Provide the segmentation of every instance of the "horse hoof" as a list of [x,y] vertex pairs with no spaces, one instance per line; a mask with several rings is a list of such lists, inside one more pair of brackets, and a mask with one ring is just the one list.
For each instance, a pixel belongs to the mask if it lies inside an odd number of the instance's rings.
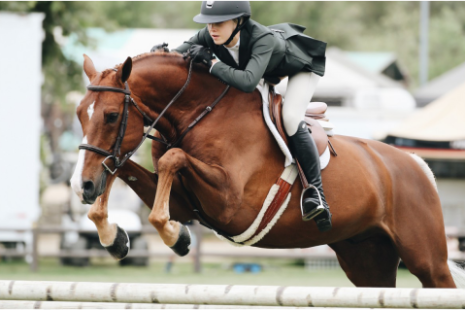
[[180,230],[178,239],[174,245],[174,246],[170,247],[176,254],[180,256],[184,256],[188,254],[190,250],[191,239],[189,230],[186,226],[182,225]]
[[115,259],[119,260],[124,259],[127,255],[129,251],[130,247],[130,241],[128,235],[125,230],[124,230],[118,226],[117,227],[117,233],[114,241],[112,245],[108,246],[104,246],[104,247]]

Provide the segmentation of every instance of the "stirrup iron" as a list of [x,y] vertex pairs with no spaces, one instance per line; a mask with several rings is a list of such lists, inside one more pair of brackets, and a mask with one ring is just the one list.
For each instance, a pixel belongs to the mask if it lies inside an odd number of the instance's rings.
[[[321,196],[318,190],[314,185],[310,184],[307,184],[310,186],[305,189],[302,192],[300,200],[300,204],[302,217],[303,221],[309,221],[311,220],[323,212],[325,209]],[[319,205],[313,209],[310,213],[306,214],[304,214],[303,201],[305,193],[305,192],[310,189],[314,189],[317,193],[319,202]]]

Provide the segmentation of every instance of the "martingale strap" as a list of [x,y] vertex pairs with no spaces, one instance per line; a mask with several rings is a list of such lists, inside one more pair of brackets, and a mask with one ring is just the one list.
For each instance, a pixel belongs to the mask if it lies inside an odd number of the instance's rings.
[[147,136],[146,134],[147,138],[152,140],[163,144],[168,145],[168,142],[166,140],[158,138],[152,135],[147,134]]
[[230,87],[228,84],[227,86],[220,96],[209,106],[207,106],[203,112],[196,118],[180,136],[179,139],[172,144],[167,145],[168,149],[177,146],[182,140],[185,136],[196,124],[200,122],[200,120],[208,114],[225,95],[229,89]]

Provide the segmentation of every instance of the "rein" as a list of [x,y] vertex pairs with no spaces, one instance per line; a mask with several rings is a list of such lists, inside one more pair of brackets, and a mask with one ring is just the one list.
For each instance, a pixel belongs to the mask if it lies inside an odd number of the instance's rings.
[[[211,111],[214,107],[226,94],[230,87],[229,84],[218,98],[199,115],[180,136],[175,142],[171,144],[164,140],[159,139],[148,134],[155,126],[168,109],[183,93],[189,84],[191,79],[193,63],[191,60],[189,67],[188,75],[184,85],[162,111],[154,121],[145,113],[140,108],[131,96],[131,92],[127,82],[125,82],[125,88],[123,89],[107,86],[88,85],[86,89],[98,92],[107,91],[121,93],[125,94],[123,113],[118,135],[112,153],[96,146],[89,144],[83,144],[79,145],[79,149],[88,150],[107,157],[102,162],[102,166],[110,173],[114,175],[118,168],[122,167],[139,148],[147,138],[157,141],[166,145],[168,149],[178,145],[187,133],[205,116]],[[148,130],[144,133],[142,139],[133,151],[128,152],[122,159],[118,158],[121,154],[121,146],[127,126],[127,122],[129,114],[129,105],[130,101],[142,115],[143,117],[153,123]],[[115,169],[111,170],[105,162],[109,159],[113,159],[114,163]],[[118,69],[112,69],[116,71]]]

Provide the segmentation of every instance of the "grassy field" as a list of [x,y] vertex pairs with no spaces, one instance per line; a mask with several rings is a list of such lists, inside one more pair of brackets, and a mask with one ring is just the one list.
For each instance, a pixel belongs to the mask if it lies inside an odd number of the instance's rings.
[[[30,272],[28,264],[20,261],[0,262],[0,280],[31,280],[56,281],[120,282],[161,283],[196,284],[227,284],[260,285],[299,286],[335,286],[348,287],[353,286],[340,268],[321,270],[309,270],[295,260],[253,260],[263,266],[263,271],[255,274],[251,273],[235,273],[232,269],[232,263],[202,263],[202,273],[194,273],[192,263],[178,262],[173,265],[171,272],[167,273],[165,269],[165,263],[160,261],[152,261],[149,267],[133,267],[129,266],[121,267],[112,261],[99,259],[93,260],[91,266],[85,267],[75,267],[63,266],[55,259],[41,259],[38,273]],[[405,269],[399,269],[397,287],[421,287],[420,282]]]

